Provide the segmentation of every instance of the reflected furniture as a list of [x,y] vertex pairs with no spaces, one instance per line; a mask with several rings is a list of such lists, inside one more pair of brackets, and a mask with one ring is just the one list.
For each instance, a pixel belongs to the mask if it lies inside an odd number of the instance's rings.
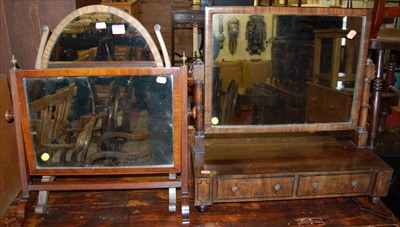
[[310,123],[319,122],[342,122],[347,120],[350,116],[352,106],[353,96],[353,92],[351,91],[333,89],[328,87],[312,83],[307,83],[307,89],[305,117],[306,122]]
[[[204,64],[193,64],[195,119],[195,135],[192,156],[194,179],[194,205],[201,211],[205,211],[215,203],[278,200],[311,199],[333,197],[369,196],[374,204],[381,198],[387,195],[392,175],[392,169],[371,150],[367,146],[368,131],[366,122],[368,107],[370,81],[373,77],[373,70],[366,64],[371,12],[364,9],[252,7],[251,7],[211,7],[206,9],[206,52]],[[305,70],[308,66],[312,66],[312,60],[305,64],[307,59],[313,59],[314,51],[303,52],[312,48],[316,29],[342,29],[344,24],[351,30],[357,31],[354,38],[346,35],[346,39],[356,39],[358,49],[350,56],[345,57],[344,61],[353,61],[357,66],[353,82],[343,81],[345,85],[341,88],[333,88],[329,85],[313,80],[312,70]],[[221,59],[240,60],[266,60],[272,63],[271,77],[262,82],[253,83],[250,87],[240,90],[243,85],[239,83],[239,103],[241,93],[246,95],[246,105],[264,106],[264,119],[256,120],[240,107],[234,115],[232,121],[226,122],[221,119],[223,101],[230,93],[214,88],[224,83],[218,63]],[[225,29],[217,29],[233,18],[239,20],[240,26],[236,54],[229,53],[228,46],[229,39],[216,39],[221,32],[227,37]],[[266,41],[258,52],[245,52],[249,39],[244,33],[258,34],[265,31]],[[293,105],[293,98],[282,98],[282,93],[301,95],[304,105]],[[304,118],[289,118],[293,113],[288,110],[289,105]],[[310,115],[316,116],[312,122],[306,118]],[[300,37],[294,45],[294,37],[299,37],[299,32],[303,32]],[[262,36],[250,36],[254,39],[261,39]],[[278,60],[281,66],[273,69]],[[279,48],[275,43],[269,41],[280,41]],[[344,103],[332,103],[343,99]],[[284,117],[285,121],[273,121]],[[319,103],[314,103],[315,99],[321,99]],[[263,96],[267,99],[263,101],[259,98]]]
[[[156,44],[147,31],[135,18],[125,12],[113,7],[101,5],[93,5],[73,11],[62,20],[48,38],[50,31],[45,26],[39,48],[35,70],[12,69],[9,78],[12,96],[22,189],[22,196],[17,209],[17,224],[23,224],[33,203],[37,200],[36,213],[45,213],[49,191],[114,190],[146,189],[161,188],[168,189],[169,197],[167,209],[171,212],[177,211],[177,203],[181,202],[182,223],[189,223],[189,155],[187,141],[187,67],[170,67],[168,53],[163,53],[163,60]],[[159,26],[154,27],[162,50],[166,52]],[[122,58],[114,57],[126,49],[127,57]],[[177,188],[181,189],[179,195],[180,201],[177,200]],[[16,66],[16,59],[11,62]]]
[[[314,51],[313,70],[313,74],[314,80],[323,80],[333,88],[336,88],[338,85],[338,81],[355,81],[354,65],[352,56],[355,56],[354,50],[358,49],[357,44],[360,40],[350,39],[345,39],[345,36],[350,32],[346,30],[326,29],[321,30],[314,30],[315,35],[314,42]],[[321,58],[322,56],[326,57],[328,55],[331,57],[330,68],[326,72],[322,72],[321,67]],[[329,49],[324,48],[322,43],[327,41],[331,41]],[[345,40],[349,43],[343,47],[343,40]],[[343,57],[344,53],[346,55],[345,59],[346,59],[345,63],[342,62]],[[326,54],[330,48],[332,54]],[[330,63],[324,62],[325,65]]]
[[[176,64],[175,63],[175,48],[176,42],[175,38],[177,30],[182,29],[204,29],[204,10],[200,10],[200,8],[190,7],[192,8],[184,7],[174,6],[171,10],[171,50],[170,54],[172,65]],[[186,53],[187,56],[191,56],[192,53]],[[192,49],[197,49],[197,46]],[[197,56],[192,56],[195,57]]]
[[136,18],[140,18],[140,1],[138,0],[130,0],[120,1],[106,0],[102,0],[101,3],[103,5],[111,6],[119,9],[131,15]]

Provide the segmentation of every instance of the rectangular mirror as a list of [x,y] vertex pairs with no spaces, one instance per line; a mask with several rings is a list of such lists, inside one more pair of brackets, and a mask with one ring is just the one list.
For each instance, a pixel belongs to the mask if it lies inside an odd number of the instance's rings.
[[212,7],[206,9],[206,36],[205,81],[206,85],[205,102],[205,129],[207,133],[311,131],[340,130],[352,129],[356,127],[358,116],[368,44],[367,39],[370,28],[366,26],[370,11],[363,9],[320,8],[269,7]]
[[30,168],[33,172],[42,173],[49,170],[66,171],[70,174],[76,171],[94,173],[98,171],[103,173],[110,169],[124,173],[133,169],[137,172],[148,172],[150,168],[154,172],[163,172],[173,169],[178,170],[180,166],[181,126],[181,119],[185,117],[179,110],[184,105],[182,101],[183,92],[182,86],[186,85],[186,79],[179,77],[180,73],[179,68],[162,69],[144,68],[140,69],[95,69],[91,70],[83,69],[68,69],[33,71],[16,71],[20,95],[22,119],[26,145],[26,150]]

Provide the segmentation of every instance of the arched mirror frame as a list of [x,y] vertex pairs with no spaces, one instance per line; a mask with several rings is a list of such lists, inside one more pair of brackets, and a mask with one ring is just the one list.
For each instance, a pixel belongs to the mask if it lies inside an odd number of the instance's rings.
[[205,134],[233,133],[257,133],[280,132],[298,132],[302,131],[306,132],[323,131],[348,130],[355,129],[358,123],[361,101],[363,84],[363,80],[365,72],[365,67],[368,51],[368,36],[370,29],[370,23],[366,23],[371,19],[371,11],[364,9],[321,8],[303,8],[287,7],[283,9],[282,7],[231,7],[227,8],[219,7],[208,7],[205,16],[206,20],[205,23],[206,31],[212,31],[212,19],[214,14],[257,14],[264,15],[268,14],[281,15],[308,15],[353,16],[358,16],[362,18],[363,31],[360,35],[360,48],[356,79],[354,90],[353,105],[349,122],[327,123],[317,123],[270,125],[212,125],[211,121],[212,117],[212,82],[213,64],[212,53],[213,49],[212,38],[212,32],[206,32],[205,43],[206,48],[205,63],[205,101],[204,124]]
[[[79,16],[90,13],[100,12],[101,13],[109,13],[120,17],[125,20],[133,26],[143,37],[146,41],[153,55],[154,59],[154,67],[162,67],[164,66],[162,58],[154,41],[148,32],[144,27],[138,20],[127,13],[114,7],[101,5],[92,5],[77,9],[65,17],[56,27],[53,31],[44,48],[41,60],[41,69],[52,68],[51,66],[52,62],[50,61],[51,53],[60,35],[61,35],[68,24]],[[107,62],[108,66],[113,64],[113,62]],[[104,65],[104,62],[101,63],[97,62],[98,63]]]

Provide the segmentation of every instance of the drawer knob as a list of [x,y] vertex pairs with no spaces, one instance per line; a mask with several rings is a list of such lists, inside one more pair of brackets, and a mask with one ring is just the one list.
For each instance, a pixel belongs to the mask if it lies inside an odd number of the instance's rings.
[[318,188],[318,183],[314,183],[313,182],[312,187],[314,193],[317,192]]
[[238,187],[237,186],[233,186],[231,189],[232,192],[235,193],[238,191]]
[[353,191],[354,189],[355,191],[358,185],[358,182],[355,180],[354,179],[351,183]]
[[281,187],[281,185],[279,184],[275,184],[273,188],[274,188],[276,194],[277,193],[280,191]]

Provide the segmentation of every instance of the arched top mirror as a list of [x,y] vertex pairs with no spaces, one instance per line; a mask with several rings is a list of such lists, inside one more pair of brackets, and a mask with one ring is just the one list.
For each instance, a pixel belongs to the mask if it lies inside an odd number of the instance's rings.
[[365,9],[268,7],[211,7],[206,9],[205,102],[205,133],[244,133],[345,130],[356,128],[358,119],[368,44],[369,24],[370,11]]
[[127,64],[131,66],[133,65],[157,67],[163,67],[163,62],[161,56],[155,43],[148,32],[138,20],[125,12],[113,7],[101,5],[93,5],[81,8],[74,11],[64,18],[57,26],[52,33],[44,48],[41,63],[41,68],[79,67],[79,65],[86,66],[109,66],[112,64],[123,65]]

